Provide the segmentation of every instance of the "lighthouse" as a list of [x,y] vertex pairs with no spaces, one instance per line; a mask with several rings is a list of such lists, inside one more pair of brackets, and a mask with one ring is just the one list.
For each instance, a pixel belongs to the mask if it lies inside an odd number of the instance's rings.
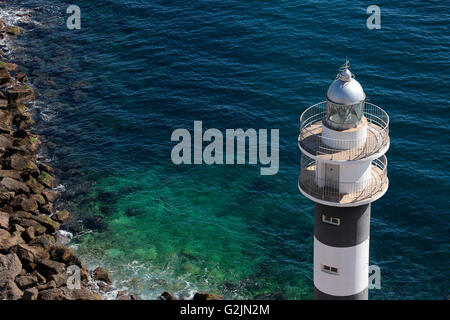
[[301,172],[298,184],[300,192],[306,197],[315,202],[314,223],[314,299],[368,299],[369,271],[369,250],[371,203],[383,196],[388,189],[387,162],[385,154],[389,147],[389,117],[383,109],[367,101],[364,90],[351,71],[348,61],[340,68],[336,78],[329,87],[324,101],[307,108],[300,117],[300,133],[298,141],[301,152]]

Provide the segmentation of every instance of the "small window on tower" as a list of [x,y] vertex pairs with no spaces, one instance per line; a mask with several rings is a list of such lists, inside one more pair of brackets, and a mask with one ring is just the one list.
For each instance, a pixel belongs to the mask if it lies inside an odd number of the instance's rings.
[[340,222],[340,218],[331,217],[325,216],[327,215],[322,215],[322,221],[325,223],[331,224],[336,226],[340,226],[341,220]]
[[337,275],[339,274],[338,269],[338,268],[325,265],[322,265],[322,271],[330,274]]

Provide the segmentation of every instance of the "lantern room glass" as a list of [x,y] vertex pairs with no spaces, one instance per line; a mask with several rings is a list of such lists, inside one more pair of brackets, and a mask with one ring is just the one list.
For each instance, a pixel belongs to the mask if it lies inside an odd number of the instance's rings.
[[330,101],[327,101],[327,110],[325,119],[325,123],[330,127],[334,129],[340,130],[344,130],[356,127],[363,123],[364,111],[364,101],[351,105],[343,105],[334,103]]

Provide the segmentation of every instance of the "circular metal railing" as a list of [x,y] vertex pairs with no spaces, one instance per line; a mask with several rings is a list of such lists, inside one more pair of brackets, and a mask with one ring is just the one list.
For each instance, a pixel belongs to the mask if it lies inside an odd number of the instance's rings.
[[[387,189],[388,180],[387,173],[387,159],[384,155],[376,159],[372,160],[371,165],[370,175],[355,182],[348,182],[334,181],[318,174],[318,164],[315,160],[305,155],[302,155],[301,162],[301,174],[299,180],[299,187],[308,194],[317,199],[335,203],[353,203],[368,200],[378,195],[382,195]],[[326,165],[322,162],[319,162],[320,165]]]
[[[364,102],[364,115],[368,123],[368,128],[367,136],[363,138],[350,140],[340,139],[335,139],[322,137],[322,121],[326,115],[326,100],[308,108],[303,112],[300,118],[300,131],[299,142],[301,147],[313,156],[322,156],[327,159],[334,160],[353,160],[362,159],[377,153],[389,144],[389,116],[383,109],[369,102]],[[329,147],[334,145],[339,145],[340,149]]]

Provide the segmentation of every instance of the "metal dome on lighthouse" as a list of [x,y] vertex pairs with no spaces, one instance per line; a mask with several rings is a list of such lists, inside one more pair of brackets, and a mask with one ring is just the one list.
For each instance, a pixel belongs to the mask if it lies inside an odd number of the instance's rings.
[[301,171],[298,185],[301,193],[315,202],[314,253],[314,295],[316,299],[368,299],[370,217],[371,203],[380,198],[388,189],[387,160],[384,155],[389,147],[389,117],[383,109],[366,101],[366,96],[362,87],[352,74],[348,61],[340,68],[337,76],[328,89],[327,100],[310,107],[303,112],[300,119],[299,147],[302,152]]

